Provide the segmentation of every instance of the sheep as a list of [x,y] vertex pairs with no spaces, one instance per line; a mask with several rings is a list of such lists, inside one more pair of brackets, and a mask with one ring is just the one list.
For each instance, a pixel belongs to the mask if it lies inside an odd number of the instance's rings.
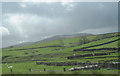
[[73,54],[73,56],[76,56],[76,54]]
[[69,69],[69,71],[74,71],[74,68],[70,68],[72,69]]
[[78,67],[77,67],[69,69],[69,71],[79,70],[86,69],[101,69],[97,66],[99,65],[88,65],[90,66]]
[[8,66],[8,68],[13,68],[13,66]]
[[9,66],[6,62],[5,66],[6,64],[8,68],[13,68],[13,66]]
[[9,66],[7,63],[4,65],[8,65],[6,66],[11,69],[11,73],[12,71],[13,66]]

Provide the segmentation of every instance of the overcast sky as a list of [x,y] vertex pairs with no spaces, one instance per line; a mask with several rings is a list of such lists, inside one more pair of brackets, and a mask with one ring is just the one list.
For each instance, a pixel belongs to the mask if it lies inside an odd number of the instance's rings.
[[64,34],[71,34],[80,32],[81,33],[88,33],[97,34],[113,32],[117,32],[118,30],[118,3],[116,2],[73,2],[65,2],[67,3],[59,2],[43,2],[38,3],[34,2],[6,2],[2,4],[2,26],[0,26],[0,29],[2,29],[2,43],[3,47],[12,45],[23,42],[31,42],[38,41],[42,39],[53,35]]

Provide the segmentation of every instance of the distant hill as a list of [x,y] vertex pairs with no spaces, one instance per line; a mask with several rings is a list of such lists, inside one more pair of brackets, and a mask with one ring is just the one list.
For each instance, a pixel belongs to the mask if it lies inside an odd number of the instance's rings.
[[62,35],[58,35],[54,36],[41,40],[35,43],[38,43],[48,41],[57,40],[67,38],[71,38],[83,36],[89,36],[94,34],[82,33],[76,33],[78,34],[74,34]]
[[34,44],[36,42],[25,42],[18,44],[9,46],[9,47],[13,46],[14,47],[26,46],[27,45]]
[[[47,41],[57,40],[67,38],[72,38],[82,36],[87,36],[92,35],[94,34],[82,33],[76,33],[78,34],[74,34],[62,35],[58,35],[46,38],[42,40],[35,42],[24,42],[19,44],[13,45],[11,45],[11,46],[16,47],[24,46],[36,43],[39,43]],[[10,47],[10,46],[9,46],[9,47]]]

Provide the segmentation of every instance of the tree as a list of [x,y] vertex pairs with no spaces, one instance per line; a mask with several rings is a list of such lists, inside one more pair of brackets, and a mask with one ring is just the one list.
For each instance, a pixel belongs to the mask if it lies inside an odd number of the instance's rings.
[[61,39],[60,43],[63,47],[64,45],[64,41],[62,40]]
[[103,66],[105,62],[104,60],[99,60],[98,62],[100,67],[104,67]]
[[90,65],[92,63],[90,61],[86,61],[86,65]]
[[10,48],[13,48],[13,46],[10,46]]
[[84,36],[80,38],[79,41],[78,45],[80,45],[84,44],[88,42],[88,40],[86,36]]
[[64,47],[62,49],[66,48],[65,47],[64,41],[62,40],[61,39],[60,44]]

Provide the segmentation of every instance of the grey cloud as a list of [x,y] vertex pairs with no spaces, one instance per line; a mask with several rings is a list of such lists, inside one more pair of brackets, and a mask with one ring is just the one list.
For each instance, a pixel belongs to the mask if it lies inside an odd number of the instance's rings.
[[[97,2],[99,3],[90,2],[86,3],[82,2],[75,2],[64,5],[64,6],[60,3],[40,3],[36,4],[32,3],[25,3],[26,7],[22,7],[19,5],[23,3],[17,2],[9,2],[7,3],[3,3],[3,26],[7,28],[9,30],[10,34],[9,36],[3,36],[3,46],[7,46],[10,45],[15,44],[21,41],[37,41],[41,39],[46,36],[49,36],[59,34],[67,34],[79,32],[83,32],[90,33],[94,32],[98,33],[111,32],[116,32],[118,28],[118,7],[117,3],[113,2],[109,3],[105,2]],[[13,19],[13,20],[11,19],[12,17]],[[16,22],[14,20],[15,18]],[[93,30],[95,31],[90,31]],[[17,22],[19,23],[16,23]],[[98,30],[100,31],[97,31]]]

